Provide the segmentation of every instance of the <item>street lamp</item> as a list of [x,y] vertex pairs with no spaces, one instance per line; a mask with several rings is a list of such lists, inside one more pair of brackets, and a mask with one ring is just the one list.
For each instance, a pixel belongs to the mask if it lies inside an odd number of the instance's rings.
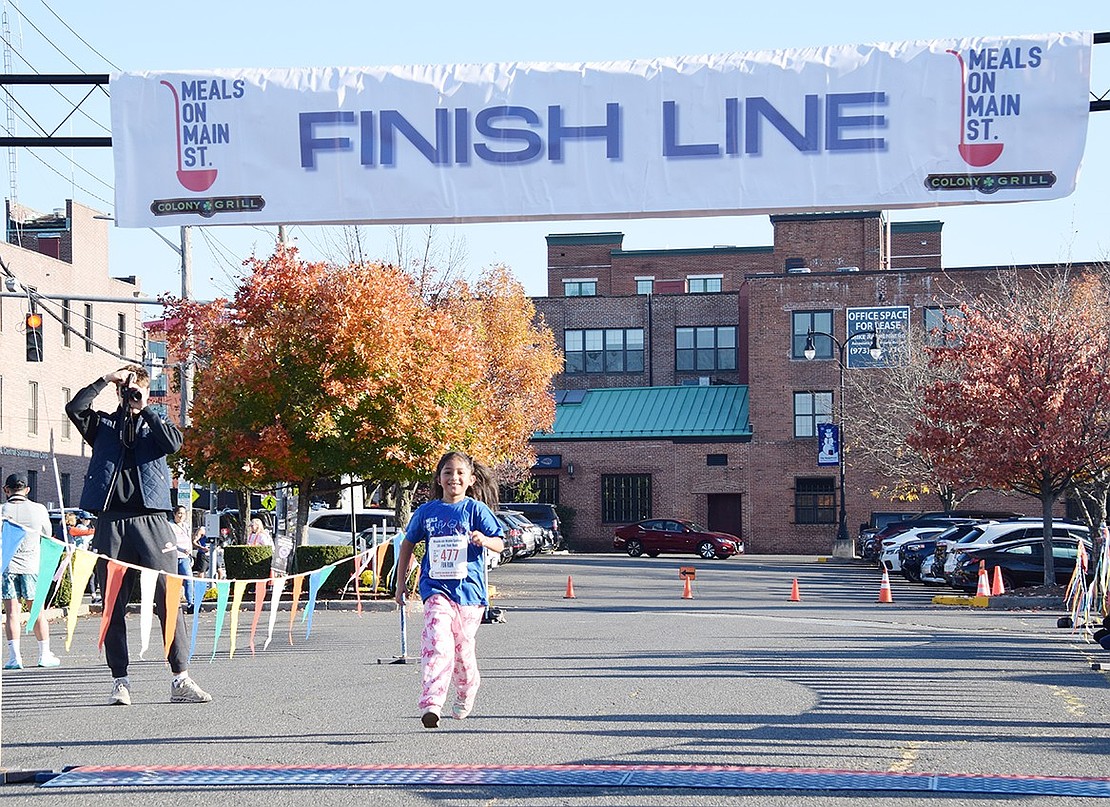
[[838,407],[837,422],[840,432],[840,444],[838,452],[839,504],[838,527],[832,556],[850,558],[855,556],[853,545],[848,533],[845,496],[844,419],[844,390],[845,350],[854,338],[870,336],[871,341],[868,351],[871,359],[877,361],[883,356],[876,330],[856,331],[842,341],[830,333],[808,330],[803,355],[806,360],[813,360],[817,354],[814,337],[821,336],[828,338],[836,345],[838,353],[839,376]]

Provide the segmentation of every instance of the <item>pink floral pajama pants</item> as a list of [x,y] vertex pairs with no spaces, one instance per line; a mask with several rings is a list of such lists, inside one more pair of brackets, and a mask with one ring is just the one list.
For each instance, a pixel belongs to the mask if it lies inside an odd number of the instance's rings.
[[424,624],[421,637],[422,689],[419,707],[422,712],[434,709],[441,713],[446,701],[449,687],[452,682],[455,688],[455,704],[457,708],[472,709],[480,683],[480,679],[475,652],[475,640],[485,609],[483,605],[461,606],[442,594],[434,594],[424,602]]

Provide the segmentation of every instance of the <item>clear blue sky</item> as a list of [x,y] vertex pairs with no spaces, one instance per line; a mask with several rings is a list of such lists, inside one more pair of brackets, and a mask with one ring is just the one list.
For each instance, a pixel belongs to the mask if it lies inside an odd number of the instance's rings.
[[[304,67],[540,61],[585,62],[877,42],[1067,31],[1110,31],[1110,3],[1105,0],[1059,0],[1050,4],[1004,0],[932,0],[926,3],[796,2],[778,4],[709,0],[692,3],[565,0],[551,5],[474,4],[434,0],[400,3],[317,0],[313,2],[200,0],[177,4],[130,0],[96,3],[81,0],[4,1],[12,47],[12,72],[66,73],[246,67]],[[1091,115],[1084,165],[1076,193],[1059,201],[895,211],[892,220],[941,219],[944,223],[945,264],[949,266],[1110,259],[1110,111]],[[771,244],[771,228],[766,216],[677,219],[482,224],[437,227],[437,240],[464,243],[470,272],[497,261],[509,265],[530,294],[545,294],[546,233],[618,230],[625,233],[625,249]],[[108,149],[18,149],[17,200],[43,213],[62,206],[66,197],[111,213],[112,167]],[[210,227],[193,235],[193,295],[204,298],[228,293],[240,262],[254,250],[267,255],[276,236],[272,228]],[[152,231],[112,228],[111,274],[139,276],[148,294],[180,291],[177,257]],[[29,116],[57,134],[108,135],[108,102],[98,94],[68,123],[51,91],[16,90],[27,111],[16,110],[18,135],[34,135]],[[292,227],[291,235],[309,258],[342,256],[338,228]],[[370,257],[396,257],[391,227],[363,227]],[[1092,91],[1110,92],[1110,44],[1093,48]],[[11,197],[11,178],[4,159],[4,196]],[[65,95],[79,98],[88,88],[70,88]],[[409,229],[408,238],[422,238],[419,227]],[[160,231],[176,242],[177,228]]]

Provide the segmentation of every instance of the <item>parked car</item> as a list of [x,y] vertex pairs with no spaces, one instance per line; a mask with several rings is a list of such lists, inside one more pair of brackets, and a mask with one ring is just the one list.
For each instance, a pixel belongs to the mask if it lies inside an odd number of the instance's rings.
[[500,509],[495,514],[519,530],[524,546],[524,550],[513,557],[526,557],[536,554],[543,539],[542,534],[542,528],[532,523],[524,514],[514,510]]
[[899,548],[903,575],[914,582],[920,582],[930,585],[945,585],[943,574],[943,561],[937,567],[936,562],[938,548],[942,543],[946,546],[957,541],[986,522],[971,522],[952,526],[937,534],[922,540],[908,542]]
[[541,527],[544,531],[544,539],[540,548],[544,551],[557,551],[565,548],[564,540],[560,530],[560,521],[554,506],[548,503],[532,502],[505,502],[500,505],[503,509],[521,512],[533,523]]
[[742,539],[727,533],[709,531],[693,522],[679,519],[649,519],[621,527],[615,530],[613,543],[614,549],[625,552],[633,558],[645,554],[653,558],[662,553],[696,554],[705,559],[718,558],[723,559],[745,551]]
[[884,541],[880,559],[880,564],[889,571],[902,571],[901,558],[899,551],[903,545],[937,535],[946,529],[937,525],[912,528]]
[[[963,554],[978,549],[1025,539],[1034,539],[1043,541],[1043,527],[1040,519],[1022,519],[1013,521],[995,522],[980,525],[978,529],[969,531],[966,535],[954,543],[949,542],[944,553],[943,577],[953,586],[952,575]],[[1082,525],[1059,520],[1053,522],[1053,537],[1087,539],[1089,534],[1088,529]],[[938,555],[941,547],[938,543]]]
[[508,563],[516,557],[525,553],[526,549],[521,527],[499,513],[494,514],[502,526],[504,547],[501,556],[501,563]]
[[[346,510],[321,509],[309,512],[307,523],[308,527],[304,545],[314,546],[321,545],[350,545],[352,541],[352,511]],[[369,508],[357,510],[354,514],[355,535],[376,526],[390,536],[397,532],[394,510]]]
[[876,561],[879,548],[875,540],[875,535],[889,524],[914,518],[916,513],[873,511],[867,523],[862,525],[857,540],[856,554],[865,560]]
[[[994,567],[1000,567],[1002,582],[1008,592],[1017,588],[1044,585],[1044,544],[1041,536],[994,545],[981,545],[962,554],[951,575],[952,586],[967,590],[977,589],[980,561],[984,563],[992,580]],[[1052,552],[1055,582],[1059,585],[1066,585],[1074,572],[1079,544],[1082,539],[1067,537],[1054,537],[1052,541]],[[1091,548],[1087,545],[1088,554]]]

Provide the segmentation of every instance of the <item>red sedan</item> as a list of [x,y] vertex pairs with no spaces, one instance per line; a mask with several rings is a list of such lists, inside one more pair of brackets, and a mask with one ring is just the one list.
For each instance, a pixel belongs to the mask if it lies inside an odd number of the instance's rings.
[[614,549],[625,552],[633,558],[645,554],[653,558],[663,553],[696,554],[704,559],[725,558],[745,552],[742,539],[727,533],[708,531],[695,523],[679,519],[648,519],[615,529],[613,543]]

